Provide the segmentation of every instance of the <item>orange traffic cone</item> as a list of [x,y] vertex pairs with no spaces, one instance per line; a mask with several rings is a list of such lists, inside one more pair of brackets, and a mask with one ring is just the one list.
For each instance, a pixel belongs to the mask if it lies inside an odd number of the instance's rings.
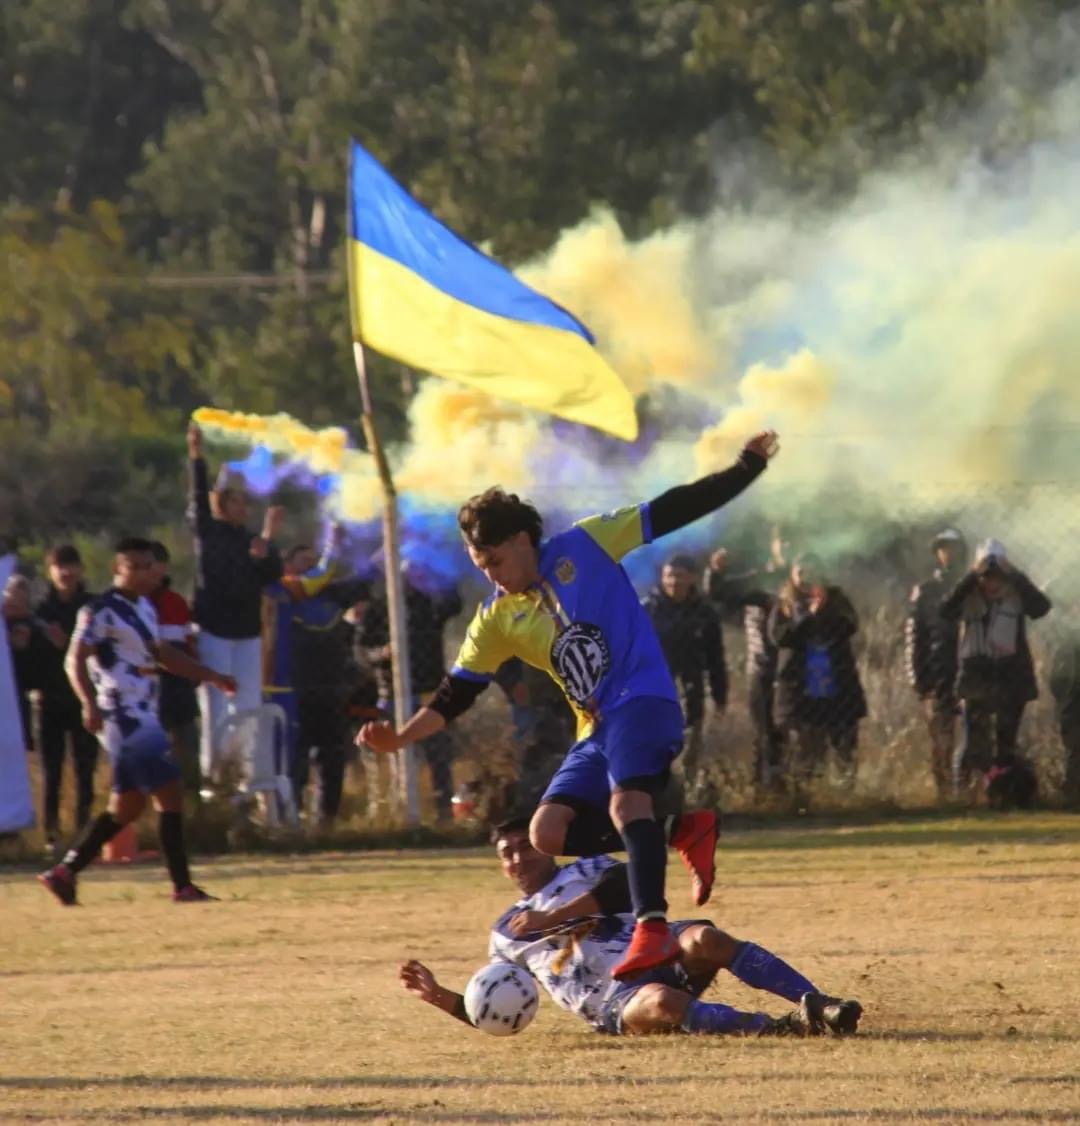
[[101,856],[102,861],[106,863],[130,863],[138,858],[138,849],[136,832],[134,823],[129,823],[122,828],[111,840],[104,845]]

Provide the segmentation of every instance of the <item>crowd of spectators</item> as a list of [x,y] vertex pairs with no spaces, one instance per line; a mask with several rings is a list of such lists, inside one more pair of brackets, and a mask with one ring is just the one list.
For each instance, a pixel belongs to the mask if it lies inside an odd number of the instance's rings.
[[[320,554],[311,543],[280,544],[284,511],[271,505],[257,530],[249,525],[249,500],[242,483],[223,470],[212,489],[200,432],[193,426],[188,435],[190,486],[188,515],[195,563],[192,603],[171,585],[169,550],[155,542],[155,606],[162,639],[237,680],[235,696],[162,672],[159,713],[189,794],[209,798],[230,784],[228,720],[274,705],[285,715],[283,744],[277,750],[302,817],[323,827],[338,819],[356,722],[394,712],[393,651],[386,597],[370,577],[351,574],[342,557],[342,531],[332,526]],[[684,713],[685,743],[675,771],[689,804],[711,801],[710,776],[728,751],[723,734],[735,707],[746,716],[753,745],[753,781],[761,794],[787,794],[801,807],[822,777],[847,791],[857,786],[861,730],[870,710],[861,672],[867,659],[860,631],[858,574],[839,581],[813,551],[798,551],[777,527],[763,563],[737,568],[727,548],[714,549],[703,566],[686,552],[669,557],[642,598],[677,684]],[[1028,624],[1049,614],[1051,602],[995,538],[984,540],[971,554],[961,532],[948,527],[932,538],[927,576],[916,583],[905,612],[898,596],[892,617],[904,630],[896,639],[925,750],[925,770],[941,801],[984,801],[1001,806],[1032,804],[1040,783],[1020,737],[1025,709],[1037,696],[1039,678],[1028,640]],[[75,781],[70,823],[78,830],[90,818],[99,743],[85,728],[63,665],[77,612],[91,600],[77,548],[62,543],[49,549],[37,593],[26,574],[14,574],[4,591],[3,606],[27,745],[40,755],[42,821],[49,849],[59,840],[64,763],[70,758]],[[537,671],[511,660],[495,679],[505,698],[514,751],[514,773],[500,799],[502,811],[534,805],[573,737],[573,720],[556,687]],[[403,566],[413,710],[428,699],[446,671],[447,628],[463,611],[462,592],[415,560]],[[1044,676],[1056,707],[1064,765],[1062,796],[1067,804],[1080,805],[1080,629],[1060,630]],[[451,727],[426,740],[418,749],[429,778],[431,813],[441,822],[454,816],[459,737]],[[365,750],[357,763],[369,818],[378,820],[391,813],[386,764]],[[744,652],[745,676],[732,676],[726,653]]]

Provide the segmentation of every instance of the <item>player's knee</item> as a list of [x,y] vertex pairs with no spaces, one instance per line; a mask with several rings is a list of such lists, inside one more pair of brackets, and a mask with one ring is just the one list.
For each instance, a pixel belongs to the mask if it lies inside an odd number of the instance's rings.
[[729,968],[737,955],[740,943],[727,933],[712,925],[705,925],[687,930],[680,938],[684,958],[689,962],[707,964],[718,969]]
[[569,822],[572,818],[572,811],[563,807],[543,804],[537,811],[530,822],[529,835],[532,846],[538,851],[547,855],[555,856],[562,855],[565,845],[566,833]]
[[688,994],[666,986],[657,986],[653,988],[645,987],[634,998],[624,1014],[624,1027],[637,1034],[672,1031],[679,1028],[684,1018],[690,998]]

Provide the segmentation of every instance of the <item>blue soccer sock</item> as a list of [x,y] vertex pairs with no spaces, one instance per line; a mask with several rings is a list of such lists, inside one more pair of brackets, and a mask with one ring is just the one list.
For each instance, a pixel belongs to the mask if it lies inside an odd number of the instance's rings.
[[791,1002],[797,1003],[805,992],[818,992],[813,984],[777,956],[757,945],[749,942],[743,942],[729,968],[729,972],[744,983],[752,987],[770,992]]
[[747,1013],[725,1005],[692,999],[681,1024],[683,1030],[690,1033],[705,1034],[754,1034],[760,1032],[769,1022],[769,1017],[763,1013]]
[[663,828],[654,818],[641,818],[624,825],[621,835],[628,854],[628,879],[635,918],[666,918],[667,907],[664,892],[667,858],[667,846]]

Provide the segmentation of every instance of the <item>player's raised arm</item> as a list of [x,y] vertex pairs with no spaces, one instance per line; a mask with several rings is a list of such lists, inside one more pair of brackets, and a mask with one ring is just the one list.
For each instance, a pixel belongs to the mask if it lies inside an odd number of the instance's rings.
[[725,470],[704,477],[690,484],[674,487],[648,503],[650,532],[653,539],[671,533],[717,510],[738,495],[764,471],[769,461],[779,450],[777,434],[772,430],[759,433],[747,442],[734,465]]
[[439,985],[432,971],[417,960],[411,960],[400,966],[399,977],[402,985],[407,991],[421,1000],[438,1008],[466,1024],[472,1026],[465,1009],[464,996]]

